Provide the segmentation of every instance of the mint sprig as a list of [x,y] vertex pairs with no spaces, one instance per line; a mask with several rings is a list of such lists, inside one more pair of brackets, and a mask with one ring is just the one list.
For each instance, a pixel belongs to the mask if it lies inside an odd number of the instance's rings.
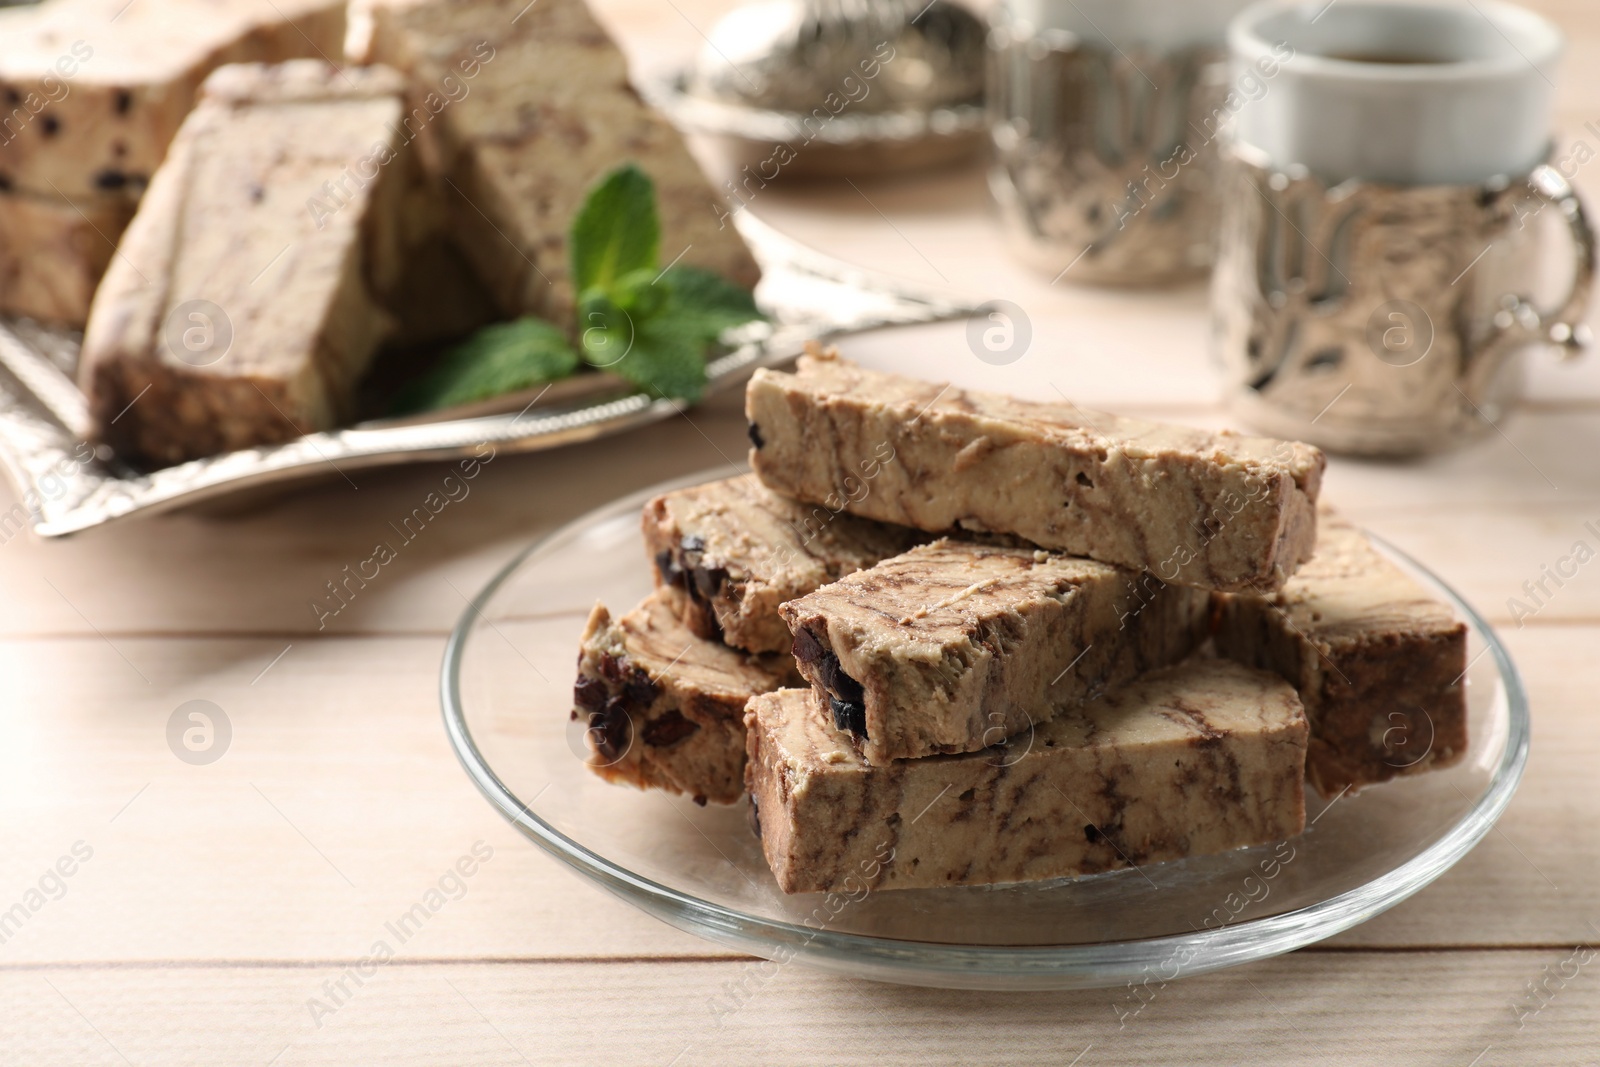
[[575,288],[579,293],[597,287],[609,290],[628,274],[655,268],[659,258],[660,226],[652,180],[639,168],[631,163],[609,173],[590,191],[574,219],[569,234],[569,270]]
[[563,332],[552,324],[535,318],[526,317],[509,322],[486,326],[448,350],[433,369],[401,392],[390,405],[392,414],[409,414],[466,404],[567,377],[581,365],[578,357]]
[[762,317],[751,294],[708,271],[683,266],[659,267],[660,226],[653,183],[636,165],[628,164],[610,173],[592,190],[569,235],[574,282],[578,289],[578,330],[580,355],[591,365],[608,370],[658,395],[692,401],[700,399],[706,383],[705,355],[727,329]]
[[474,401],[569,376],[583,361],[660,396],[696,402],[706,386],[706,356],[727,329],[763,317],[750,293],[712,272],[682,265],[660,267],[660,221],[653,181],[631,162],[610,172],[591,189],[569,232],[569,272],[577,294],[576,349],[557,326],[531,317],[485,327],[448,351],[433,371],[404,391],[393,406],[395,414],[437,409]]

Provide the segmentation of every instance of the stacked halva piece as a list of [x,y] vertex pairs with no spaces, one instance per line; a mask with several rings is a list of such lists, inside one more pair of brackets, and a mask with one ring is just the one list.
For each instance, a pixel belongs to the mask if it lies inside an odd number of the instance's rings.
[[[824,891],[869,868],[879,889],[1013,882],[1083,874],[1282,840],[1304,829],[1306,778],[1327,794],[1450,763],[1465,752],[1465,627],[1345,522],[1318,509],[1323,455],[1303,444],[1174,427],[871,372],[817,351],[790,373],[758,371],[746,392],[753,474],[672,492],[649,502],[642,518],[658,586],[641,607],[617,620],[597,606],[583,635],[574,714],[588,723],[592,766],[605,777],[726,802],[745,792],[770,867],[785,892]],[[1419,759],[1392,718],[1395,712],[1427,721],[1431,744]]]

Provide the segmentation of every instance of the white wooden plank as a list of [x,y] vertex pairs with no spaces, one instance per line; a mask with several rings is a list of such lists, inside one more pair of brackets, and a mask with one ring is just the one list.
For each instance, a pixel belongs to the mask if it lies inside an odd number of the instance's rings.
[[[0,1016],[0,1042],[8,1062],[106,1064],[461,1064],[836,1064],[915,1065],[937,1063],[1120,1065],[1175,1063],[1266,1065],[1341,1063],[1491,1067],[1592,1064],[1600,1004],[1592,952],[1553,946],[1535,951],[1427,954],[1305,953],[1174,983],[1062,993],[982,993],[886,986],[747,961],[682,964],[520,964],[493,966],[374,966],[359,986],[340,968],[0,970],[8,1011]],[[1526,986],[1542,982],[1546,991],[1532,1002]],[[348,997],[329,991],[342,977]],[[339,1000],[331,1015],[315,1008]]]

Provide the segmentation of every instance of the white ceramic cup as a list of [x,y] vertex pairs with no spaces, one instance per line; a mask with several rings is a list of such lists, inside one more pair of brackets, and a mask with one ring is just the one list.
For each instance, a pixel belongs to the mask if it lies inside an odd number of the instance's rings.
[[1555,69],[1564,44],[1560,30],[1540,15],[1497,0],[1441,0],[1389,3],[1372,0],[1311,0],[1293,3],[1267,0],[1241,12],[1228,27],[1228,45],[1236,72],[1267,61],[1279,67],[1264,93],[1239,109],[1236,140],[1278,170],[1303,167],[1326,183],[1354,179],[1409,185],[1481,183],[1495,177],[1525,174],[1545,158],[1551,137],[1550,115]]

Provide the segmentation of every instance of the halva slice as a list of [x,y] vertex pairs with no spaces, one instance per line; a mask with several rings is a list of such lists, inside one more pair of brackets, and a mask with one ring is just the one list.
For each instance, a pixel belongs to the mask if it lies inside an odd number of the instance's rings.
[[334,0],[47,0],[0,10],[0,231],[0,311],[82,326],[93,291],[137,202],[198,95],[201,83],[214,68],[234,62],[341,57],[346,6]]
[[1151,573],[1165,581],[1229,591],[1278,588],[1312,552],[1324,455],[1311,445],[1179,427],[1082,410],[1069,402],[1033,402],[869,371],[825,353],[801,358],[795,374],[760,369],[748,385],[746,401],[755,474],[773,491],[814,503],[838,494],[847,482],[864,482],[869,491],[848,497],[850,513],[936,532],[963,530],[1014,534],[1041,546]]
[[0,312],[74,326],[83,323],[96,288],[115,252],[117,239],[134,214],[134,201],[124,197],[104,194],[74,202],[53,193],[39,194],[0,191]]
[[47,0],[38,4],[0,10],[0,93],[7,103],[0,143],[0,171],[6,187],[76,199],[114,191],[136,196],[151,178],[210,72],[224,64],[310,58],[335,61],[342,57],[347,5],[333,0]]
[[1316,553],[1282,590],[1269,597],[1219,596],[1218,651],[1246,663],[1275,670],[1298,689],[1311,725],[1307,776],[1324,795],[1454,764],[1468,748],[1467,706],[1464,677],[1467,669],[1467,628],[1452,611],[1373,546],[1362,531],[1326,511],[1321,517]]
[[853,735],[868,763],[979,750],[1049,720],[1055,713],[1141,671],[1177,662],[1203,639],[1209,620],[1209,595],[1199,589],[1155,583],[1140,597],[1132,595],[1135,575],[1111,565],[1030,548],[1014,548],[941,539],[842,578],[779,608],[794,637],[793,651],[802,675],[824,695],[834,726]]
[[1304,828],[1305,717],[1293,688],[1276,675],[1220,660],[1195,660],[1142,676],[1082,707],[1071,708],[1006,745],[980,752],[872,766],[828,724],[813,690],[784,690],[752,698],[748,712],[748,789],[764,853],[782,890],[791,893],[860,888],[915,888],[1026,881],[1095,873],[1292,838]]
[[405,260],[404,200],[419,178],[413,155],[398,138],[404,82],[384,67],[343,71],[311,59],[273,66],[234,65],[213,73],[142,203],[94,300],[79,371],[100,438],[122,454],[159,466],[224,451],[271,444],[337,425],[354,415],[355,386],[396,321],[381,302],[396,285]]
[[597,603],[582,634],[572,716],[586,727],[590,767],[605,779],[689,795],[699,801],[733,802],[743,793],[745,752],[743,710],[750,696],[799,683],[789,656],[754,656],[697,637],[684,627],[659,591],[618,619]]
[[752,651],[789,652],[793,639],[778,611],[780,603],[801,597],[830,582],[906,550],[928,535],[907,528],[882,524],[841,513],[840,504],[802,504],[767,490],[753,475],[745,475],[665,493],[646,504],[642,517],[643,533],[661,585],[673,591],[685,624],[700,636]]
[[754,287],[760,272],[732,222],[727,200],[714,189],[688,151],[679,132],[640,98],[628,82],[625,57],[580,0],[392,0],[373,4],[369,59],[402,69],[412,82],[413,98],[406,125],[437,148],[434,163],[452,198],[456,238],[507,313],[537,313],[563,324],[572,320],[575,296],[567,269],[567,238],[573,220],[591,186],[624,162],[635,162],[654,180],[661,219],[661,260],[713,270],[741,286]]

